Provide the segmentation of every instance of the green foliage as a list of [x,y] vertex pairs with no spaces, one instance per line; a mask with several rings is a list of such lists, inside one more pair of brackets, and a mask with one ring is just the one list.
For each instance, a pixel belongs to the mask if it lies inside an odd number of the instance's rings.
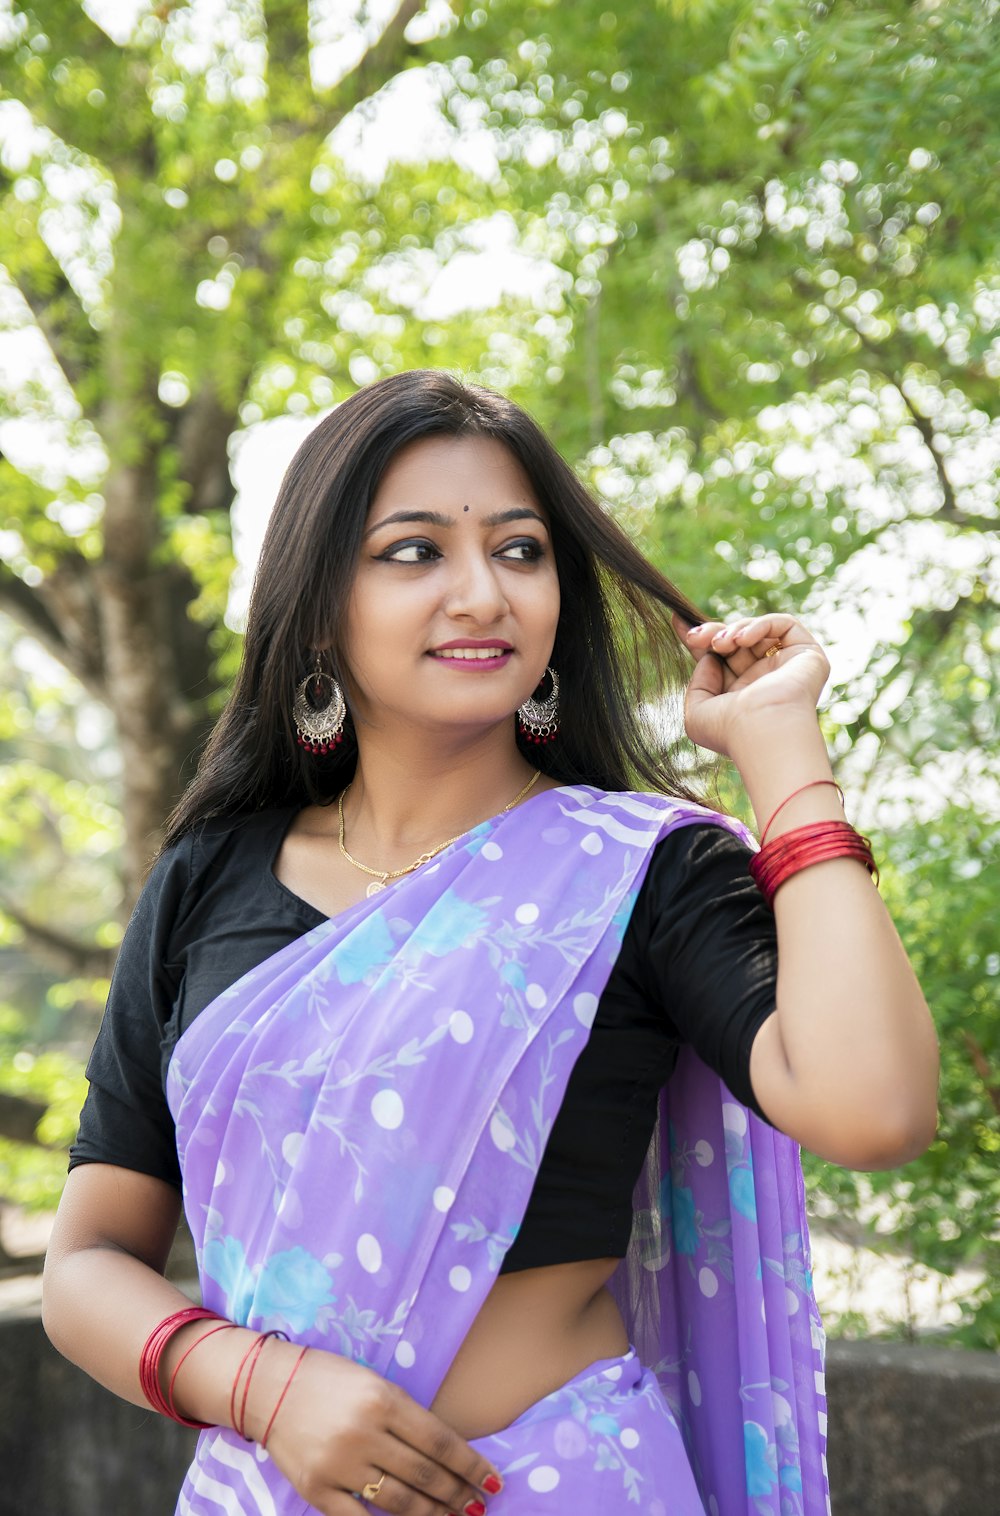
[[[861,646],[825,717],[841,775],[884,860],[883,887],[938,1020],[943,1052],[941,1132],[928,1154],[898,1174],[860,1176],[809,1163],[815,1207],[880,1217],[883,1241],[946,1273],[973,1259],[987,1283],[966,1305],[960,1340],[995,1347],[1000,1335],[998,965],[989,930],[997,896],[998,731],[997,379],[1000,374],[1000,65],[994,2],[662,0],[654,6],[583,0],[571,7],[512,0],[456,9],[436,31],[391,27],[338,83],[320,88],[310,74],[307,4],[234,4],[209,38],[198,33],[196,2],[151,7],[125,43],[113,42],[74,0],[0,7],[0,69],[11,112],[19,101],[36,127],[28,148],[0,156],[0,326],[41,329],[53,355],[48,371],[0,389],[0,413],[51,441],[42,458],[22,464],[8,428],[1,470],[4,605],[80,682],[61,686],[0,621],[0,863],[22,914],[0,913],[0,952],[13,984],[0,1086],[53,1093],[92,1033],[104,974],[98,957],[120,933],[121,805],[133,776],[118,762],[106,707],[127,726],[108,675],[101,600],[120,542],[104,531],[106,502],[136,489],[152,625],[135,630],[177,653],[162,700],[175,715],[176,773],[217,714],[240,649],[224,618],[231,567],[227,436],[279,414],[316,414],[375,377],[417,365],[448,367],[503,388],[530,408],[630,532],[709,614],[787,607]],[[430,70],[454,144],[481,134],[482,172],[448,154],[351,170],[335,128],[370,118],[379,92],[413,67]],[[426,297],[479,245],[497,217],[544,270],[537,293],[430,315]],[[56,964],[30,932],[52,902],[84,961]],[[44,1199],[50,1156],[25,1148],[0,1188]]]

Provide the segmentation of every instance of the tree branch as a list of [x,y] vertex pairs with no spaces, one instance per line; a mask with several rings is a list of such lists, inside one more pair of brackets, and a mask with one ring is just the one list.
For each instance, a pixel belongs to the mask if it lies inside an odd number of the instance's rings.
[[1000,1085],[995,1080],[986,1053],[973,1034],[966,1029],[962,1029],[962,1036],[976,1073],[982,1081],[995,1113],[1000,1117]]
[[29,917],[4,894],[0,894],[0,911],[22,931],[28,944],[46,962],[63,975],[76,977],[105,978],[109,976],[116,956],[115,951],[75,940]]
[[5,565],[0,565],[0,608],[10,615],[99,700],[108,701],[92,570],[87,560],[78,554],[69,553],[37,588],[29,585]]
[[38,1146],[45,1146],[37,1136],[36,1129],[39,1122],[46,1113],[47,1106],[33,1100],[0,1091],[0,1138]]

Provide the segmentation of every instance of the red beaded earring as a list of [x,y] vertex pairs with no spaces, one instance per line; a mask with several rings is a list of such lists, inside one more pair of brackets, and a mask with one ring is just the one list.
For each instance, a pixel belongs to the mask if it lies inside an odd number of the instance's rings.
[[559,679],[555,669],[550,666],[545,669],[551,680],[550,693],[539,701],[532,696],[518,708],[518,724],[521,733],[529,743],[544,744],[554,739],[559,729]]
[[292,710],[297,744],[312,754],[325,754],[335,748],[343,739],[343,729],[346,716],[346,705],[342,691],[336,680],[322,668],[320,653],[316,649],[314,670],[296,686]]

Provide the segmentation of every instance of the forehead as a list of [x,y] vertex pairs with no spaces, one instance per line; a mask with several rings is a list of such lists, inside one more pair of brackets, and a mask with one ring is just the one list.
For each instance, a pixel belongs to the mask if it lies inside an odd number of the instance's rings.
[[419,439],[397,452],[383,475],[370,507],[369,523],[399,508],[427,508],[459,515],[467,505],[472,513],[494,512],[524,503],[544,515],[525,470],[504,444],[490,437],[474,435],[465,437],[433,436]]

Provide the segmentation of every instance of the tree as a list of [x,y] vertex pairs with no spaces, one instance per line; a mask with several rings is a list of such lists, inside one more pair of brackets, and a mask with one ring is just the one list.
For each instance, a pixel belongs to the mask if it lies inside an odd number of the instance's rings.
[[[219,706],[238,646],[223,617],[229,571],[230,435],[274,414],[320,412],[368,378],[420,363],[462,369],[523,399],[625,523],[708,612],[801,606],[822,628],[866,626],[869,645],[829,711],[830,735],[863,823],[881,831],[887,879],[911,945],[941,944],[924,968],[953,1061],[946,1087],[945,1151],[958,1166],[944,1209],[971,1218],[961,1187],[1000,1131],[996,977],[986,974],[973,1029],[935,966],[984,959],[963,876],[941,853],[985,847],[973,813],[996,816],[997,800],[997,508],[1000,275],[997,256],[1000,67],[992,44],[997,6],[972,0],[830,4],[792,0],[671,0],[647,7],[493,0],[490,6],[403,3],[380,31],[358,5],[362,41],[336,83],[321,83],[311,45],[330,18],[321,0],[240,0],[206,39],[198,24],[210,0],[147,7],[128,38],[113,40],[72,0],[0,9],[0,76],[37,126],[30,162],[7,153],[0,221],[9,317],[45,335],[63,386],[11,388],[7,415],[44,418],[75,447],[72,471],[1,464],[10,551],[0,605],[75,676],[94,707],[109,710],[121,755],[120,788],[126,911],[163,819]],[[415,68],[438,97],[455,145],[478,147],[479,172],[448,157],[349,171],[335,127],[370,120],[393,80]],[[500,215],[516,230],[519,247],[548,271],[546,293],[442,318],[426,314],[428,282]],[[92,987],[99,985],[93,942],[116,912],[101,898],[54,944],[37,907],[8,910],[7,935]],[[19,764],[44,766],[53,815],[68,806],[56,756],[8,737]],[[25,815],[20,853],[42,902],[55,867]],[[984,1140],[976,1158],[958,1135],[970,1101]],[[932,1156],[917,1177],[949,1171]],[[39,698],[10,686],[7,703]]]

